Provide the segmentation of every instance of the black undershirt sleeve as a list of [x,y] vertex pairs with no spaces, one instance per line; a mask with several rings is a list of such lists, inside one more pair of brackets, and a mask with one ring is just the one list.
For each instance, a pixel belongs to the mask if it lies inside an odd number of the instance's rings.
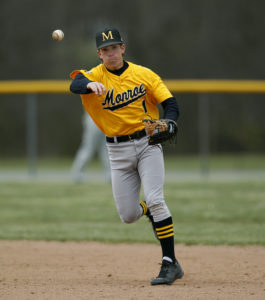
[[70,86],[70,89],[72,93],[79,94],[88,94],[92,92],[92,91],[87,89],[87,84],[93,81],[91,81],[82,74],[80,73],[76,75],[76,76],[73,80]]
[[171,97],[162,102],[161,104],[164,110],[164,119],[168,119],[172,120],[177,121],[179,116],[179,107],[175,97]]

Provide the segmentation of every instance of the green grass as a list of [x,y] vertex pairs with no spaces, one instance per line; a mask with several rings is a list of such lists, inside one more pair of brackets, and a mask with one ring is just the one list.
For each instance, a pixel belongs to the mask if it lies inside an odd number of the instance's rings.
[[[249,155],[238,154],[234,155],[228,154],[226,155],[211,155],[209,158],[209,167],[213,170],[225,170],[229,169],[236,170],[265,170],[265,162],[264,155],[260,154],[254,155],[255,154]],[[196,155],[186,155],[188,156],[178,155],[171,156],[169,155],[165,155],[165,163],[166,169],[170,170],[174,169],[175,170],[199,170],[202,162],[200,156]],[[40,157],[37,161],[37,165],[40,170],[50,169],[63,170],[69,170],[73,161],[73,157],[52,157]],[[27,160],[24,158],[10,158],[2,159],[0,157],[0,170],[25,169],[27,168]],[[90,163],[89,168],[92,169],[97,169],[101,166],[99,160],[96,158]]]
[[[73,240],[78,241],[89,240],[109,242],[155,242],[151,226],[145,217],[134,224],[122,224],[116,211],[110,184],[90,184],[52,183],[26,182],[25,183],[0,183],[0,239],[58,240],[63,241]],[[189,244],[237,244],[241,245],[250,244],[256,244],[265,245],[265,182],[211,182],[202,180],[198,182],[170,183],[165,184],[165,198],[174,218],[175,242]]]
[[[225,170],[236,170],[240,171],[255,170],[265,170],[265,162],[264,155],[239,155],[241,154],[233,155],[229,154],[227,155],[210,155],[208,161],[210,169],[214,171]],[[165,156],[165,165],[166,169],[170,170],[174,169],[179,170],[185,169],[186,170],[198,170],[201,168],[201,164],[208,163],[204,160],[202,161],[200,156],[190,155],[185,156]]]

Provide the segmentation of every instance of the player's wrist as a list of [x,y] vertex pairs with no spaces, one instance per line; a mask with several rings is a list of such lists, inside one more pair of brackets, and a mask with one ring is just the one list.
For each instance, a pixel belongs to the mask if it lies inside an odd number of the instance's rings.
[[93,81],[89,81],[86,86],[86,88],[90,90],[91,88],[91,83],[95,83]]

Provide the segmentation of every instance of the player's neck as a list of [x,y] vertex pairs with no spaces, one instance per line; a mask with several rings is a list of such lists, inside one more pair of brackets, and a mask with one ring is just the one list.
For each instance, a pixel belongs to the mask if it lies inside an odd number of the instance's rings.
[[123,61],[123,65],[119,68],[114,70],[111,70],[107,68],[107,70],[113,74],[120,76],[128,67],[130,65],[125,61]]

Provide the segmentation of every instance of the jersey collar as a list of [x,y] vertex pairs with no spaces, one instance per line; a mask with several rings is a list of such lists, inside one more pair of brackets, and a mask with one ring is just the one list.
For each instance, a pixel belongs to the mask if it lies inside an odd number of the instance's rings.
[[129,65],[125,60],[123,65],[120,69],[116,70],[110,70],[106,68],[108,71],[109,72],[113,74],[118,76],[122,75],[125,70],[129,67]]

